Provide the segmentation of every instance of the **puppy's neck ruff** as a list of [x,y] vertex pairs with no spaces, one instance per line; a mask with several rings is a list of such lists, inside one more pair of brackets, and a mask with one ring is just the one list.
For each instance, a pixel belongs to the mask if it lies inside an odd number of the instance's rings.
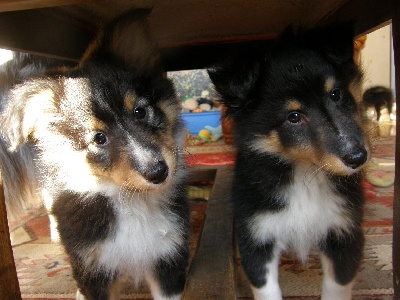
[[[117,211],[116,229],[115,234],[111,235],[105,240],[86,249],[90,254],[95,248],[99,256],[93,258],[99,260],[99,265],[109,270],[115,270],[119,272],[127,272],[128,270],[141,270],[146,271],[152,268],[159,258],[166,258],[171,256],[182,243],[185,238],[185,232],[176,229],[176,224],[181,222],[179,220],[180,217],[170,212],[166,213],[162,207],[148,204],[150,203],[138,199],[128,207],[119,203],[113,203],[112,207]],[[141,274],[135,272],[136,280],[140,280]]]
[[348,232],[351,228],[351,221],[343,208],[345,204],[345,200],[339,195],[336,189],[330,181],[327,174],[323,171],[310,164],[299,163],[294,166],[293,171],[293,177],[290,183],[277,193],[281,195],[285,202],[284,208],[275,212],[263,212],[255,214],[250,223],[251,231],[255,239],[262,243],[270,241],[276,241],[276,243],[281,250],[285,250],[294,249],[301,260],[305,261],[310,251],[318,246],[320,242],[324,240],[329,232],[333,231],[339,234],[344,231]]

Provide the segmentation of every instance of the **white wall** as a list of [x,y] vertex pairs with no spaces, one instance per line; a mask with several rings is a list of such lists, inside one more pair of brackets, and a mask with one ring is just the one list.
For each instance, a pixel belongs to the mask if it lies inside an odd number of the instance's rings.
[[382,85],[391,88],[392,81],[391,76],[392,62],[391,25],[388,25],[377,30],[367,35],[365,46],[361,53],[361,62],[364,74],[364,83],[363,88],[365,89],[375,85]]

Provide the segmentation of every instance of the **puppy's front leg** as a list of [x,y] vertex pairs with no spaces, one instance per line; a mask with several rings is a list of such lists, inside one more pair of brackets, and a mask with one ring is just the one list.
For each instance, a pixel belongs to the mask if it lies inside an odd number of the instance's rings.
[[322,294],[321,299],[324,300],[334,300],[338,299],[345,300],[350,300],[352,297],[352,290],[357,272],[361,261],[364,241],[361,228],[358,228],[348,235],[339,237],[334,234],[328,235],[326,245],[322,251],[321,260],[324,275],[323,280]]
[[119,289],[118,276],[113,275],[100,272],[101,271],[92,272],[88,270],[76,265],[77,261],[72,261],[71,263],[73,267],[73,273],[78,285],[78,290],[76,294],[76,300],[119,300]]
[[187,249],[182,248],[176,255],[174,258],[161,259],[156,266],[154,270],[147,274],[146,275],[146,280],[150,287],[152,295],[155,300],[180,300],[182,296],[183,290],[185,285],[186,275],[186,270],[188,253]]
[[[119,300],[120,298],[120,289],[119,282],[116,282],[110,286],[108,295],[109,299],[110,300]],[[87,300],[92,298],[88,298],[83,295],[80,289],[78,289],[76,295],[76,300]]]
[[282,300],[282,295],[278,280],[279,270],[280,252],[273,243],[260,244],[250,238],[246,231],[239,231],[238,236],[238,241],[241,258],[241,262],[244,270],[251,284],[252,291],[255,300]]
[[274,255],[272,259],[265,264],[266,274],[265,273],[266,283],[263,285],[258,287],[251,285],[254,297],[255,300],[282,300],[282,294],[280,288],[278,279],[279,271],[278,272],[279,267],[280,255]]
[[334,273],[332,261],[326,256],[322,254],[321,257],[321,261],[323,269],[323,282],[321,300],[333,300],[340,299],[347,300],[351,299],[352,293],[353,281],[347,284],[343,285],[337,283]]

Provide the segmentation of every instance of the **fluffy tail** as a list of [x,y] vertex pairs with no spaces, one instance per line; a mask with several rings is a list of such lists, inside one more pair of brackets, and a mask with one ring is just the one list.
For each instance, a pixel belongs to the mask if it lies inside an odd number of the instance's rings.
[[34,209],[40,207],[42,204],[42,200],[38,193],[38,185],[34,161],[36,155],[32,144],[26,144],[14,152],[9,151],[7,146],[4,141],[0,138],[0,162],[1,174],[8,213],[12,220],[18,217],[22,214],[24,208]]
[[[0,156],[0,165],[4,191],[9,217],[15,218],[22,214],[22,208],[36,208],[42,205],[41,196],[37,193],[38,189],[38,182],[34,163],[36,156],[35,150],[33,144],[29,142],[22,144],[14,150],[10,150],[10,145],[9,141],[4,140],[4,133],[10,129],[1,121]],[[0,65],[0,110],[2,114],[7,113],[12,118],[18,115],[17,111],[9,111],[5,112],[6,109],[10,91],[15,85],[23,83],[30,78],[43,75],[49,69],[64,66],[65,62],[43,57],[35,56],[24,53],[13,52],[13,59],[4,64]]]

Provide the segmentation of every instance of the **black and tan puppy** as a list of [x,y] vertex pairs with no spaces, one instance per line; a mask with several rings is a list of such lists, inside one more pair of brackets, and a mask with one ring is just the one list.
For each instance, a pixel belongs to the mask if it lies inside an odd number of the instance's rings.
[[[135,281],[146,280],[155,299],[180,299],[184,284],[188,253],[187,244],[189,221],[184,163],[180,154],[184,136],[184,132],[179,116],[179,106],[172,83],[163,76],[158,61],[157,49],[147,30],[146,15],[150,12],[143,10],[136,10],[120,17],[112,23],[98,39],[78,67],[27,80],[17,85],[4,95],[0,121],[2,134],[2,161],[12,157],[12,161],[2,165],[7,179],[38,177],[34,188],[29,180],[19,180],[20,189],[39,193],[44,197],[50,213],[55,217],[61,241],[70,257],[74,276],[79,287],[77,299],[118,299],[118,278],[124,274],[134,275]],[[4,182],[10,202],[29,193],[22,193],[16,190],[16,182]],[[14,168],[9,167],[19,157],[18,165]]]
[[381,86],[375,86],[370,88],[369,88],[363,93],[363,97],[362,102],[365,108],[374,107],[377,115],[376,121],[379,121],[381,116],[381,109],[386,108],[388,112],[390,119],[393,118],[392,114],[392,110],[394,102],[393,92],[388,88]]
[[361,260],[364,240],[361,225],[364,199],[362,191],[360,170],[369,157],[369,150],[361,125],[361,120],[355,98],[362,94],[358,90],[361,78],[360,73],[353,61],[353,32],[348,25],[341,25],[322,29],[316,29],[298,33],[288,30],[278,39],[262,46],[240,47],[217,67],[209,72],[211,78],[228,109],[228,115],[234,120],[237,155],[232,195],[239,248],[243,267],[250,281],[255,299],[283,299],[278,280],[278,268],[281,251],[292,251],[302,260],[306,260],[311,250],[318,250],[321,254],[324,273],[322,299],[351,299],[352,286]]

